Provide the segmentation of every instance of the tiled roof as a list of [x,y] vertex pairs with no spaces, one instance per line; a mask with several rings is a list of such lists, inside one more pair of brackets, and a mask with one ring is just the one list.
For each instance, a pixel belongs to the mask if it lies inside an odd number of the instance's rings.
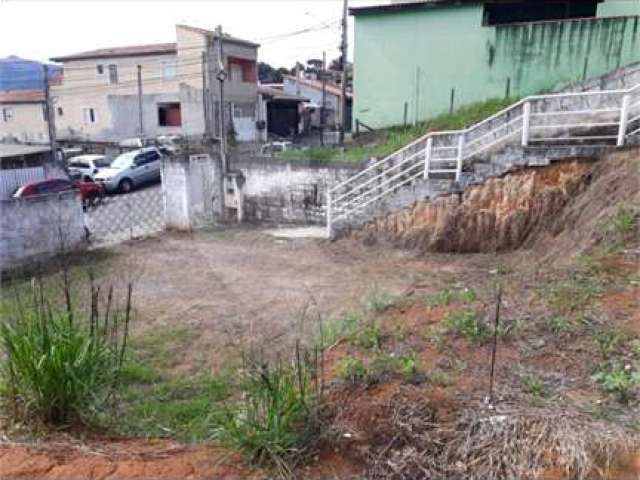
[[157,54],[176,54],[176,43],[162,43],[160,44],[152,44],[98,49],[82,52],[70,55],[50,58],[54,62],[63,62],[67,61],[100,58],[118,57],[139,56]]
[[44,95],[43,91],[39,90],[13,90],[11,91],[0,91],[0,104],[21,103],[37,103],[44,102]]
[[[299,78],[298,80],[300,84],[321,91],[323,88],[323,82],[319,80],[314,80],[303,78]],[[340,85],[330,81],[326,81],[326,91],[330,94],[340,97],[342,96],[342,91]],[[284,75],[283,77],[296,82],[296,77],[289,75]],[[347,98],[351,98],[352,94],[347,91]]]

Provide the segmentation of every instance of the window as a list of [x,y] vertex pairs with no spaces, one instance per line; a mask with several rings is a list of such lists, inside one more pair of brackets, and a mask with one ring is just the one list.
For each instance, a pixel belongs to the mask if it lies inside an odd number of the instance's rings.
[[118,82],[118,76],[117,65],[111,64],[108,66],[109,70],[109,83],[112,84],[117,84]]
[[99,75],[103,75],[104,71],[103,65],[99,64],[96,67],[97,74]]
[[85,162],[75,161],[76,162],[71,162],[69,163],[69,167],[81,169],[90,169],[90,165],[89,164]]
[[42,118],[43,122],[47,122],[47,107],[45,103],[44,102],[41,106],[41,108]]
[[234,57],[229,57],[228,60],[230,75],[230,81],[232,82],[253,83],[257,81],[256,70],[256,62],[253,60]]
[[85,124],[92,124],[97,122],[97,117],[95,109],[90,107],[86,107],[88,108],[83,108],[83,120]]
[[530,22],[576,18],[595,17],[597,12],[597,5],[600,0],[522,0],[515,2],[490,3],[484,4],[484,11],[483,24],[487,26],[523,22]]
[[57,113],[59,117],[63,116],[63,108],[61,107],[57,107]]
[[3,108],[2,111],[3,118],[4,122],[9,122],[13,117],[13,109],[9,108]]
[[174,127],[181,126],[181,108],[180,103],[176,102],[174,103],[166,103],[158,104],[158,125],[165,127]]
[[110,166],[110,162],[109,160],[105,158],[106,159],[97,159],[93,161],[95,167],[100,168],[105,168]]
[[162,76],[163,80],[171,80],[176,78],[177,74],[177,64],[175,60],[170,61],[162,62]]

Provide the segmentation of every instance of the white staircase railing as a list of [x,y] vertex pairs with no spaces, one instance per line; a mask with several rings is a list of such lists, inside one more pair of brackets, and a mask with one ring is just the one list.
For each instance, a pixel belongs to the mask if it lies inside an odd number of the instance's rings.
[[327,235],[331,237],[336,223],[360,212],[373,203],[396,192],[420,179],[434,178],[459,181],[466,165],[477,159],[488,158],[493,152],[510,145],[525,146],[624,145],[628,137],[640,134],[640,85],[626,90],[614,90],[529,96],[505,109],[466,129],[453,131],[430,132],[383,159],[374,161],[368,167],[328,190],[327,195]]

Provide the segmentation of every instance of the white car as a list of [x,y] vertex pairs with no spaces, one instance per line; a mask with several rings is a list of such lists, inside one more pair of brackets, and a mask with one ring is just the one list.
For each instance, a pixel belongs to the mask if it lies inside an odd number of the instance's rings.
[[110,161],[103,155],[82,155],[73,157],[68,160],[68,168],[69,174],[72,178],[76,178],[82,181],[95,181],[95,175],[103,168],[109,167]]
[[161,163],[162,155],[156,147],[148,147],[127,152],[122,154],[115,158],[108,168],[101,169],[95,177],[95,181],[104,185],[107,192],[115,192],[128,193],[134,188],[142,184],[161,180]]

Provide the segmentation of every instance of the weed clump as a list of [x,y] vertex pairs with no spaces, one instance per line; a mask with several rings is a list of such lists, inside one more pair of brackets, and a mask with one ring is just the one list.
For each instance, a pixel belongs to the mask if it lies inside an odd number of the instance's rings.
[[491,331],[487,324],[481,321],[475,311],[471,309],[465,309],[453,312],[445,317],[445,323],[450,330],[458,333],[468,340],[475,343],[481,343],[489,339],[491,335]]

